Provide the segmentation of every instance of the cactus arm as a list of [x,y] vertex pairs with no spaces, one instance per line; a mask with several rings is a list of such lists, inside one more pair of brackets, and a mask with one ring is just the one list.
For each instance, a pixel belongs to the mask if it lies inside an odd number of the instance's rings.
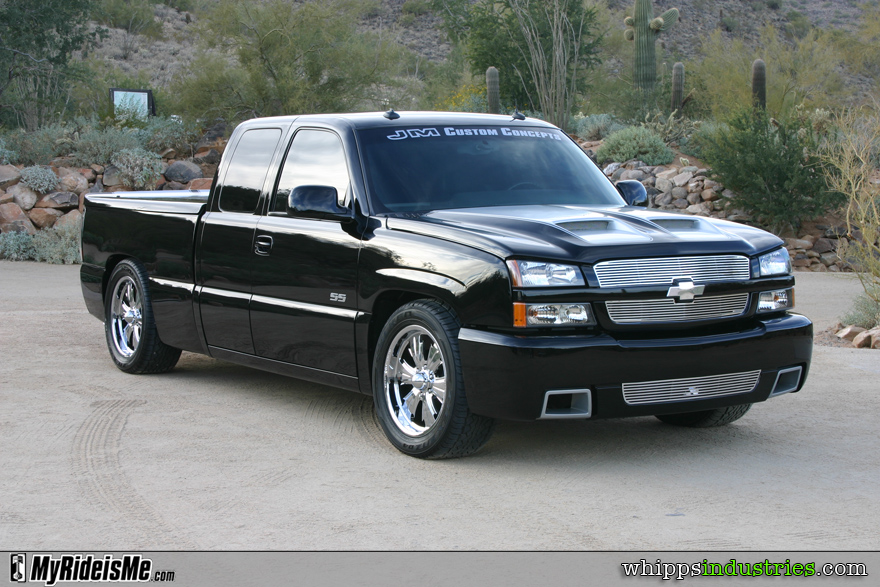
[[663,24],[660,28],[655,30],[661,31],[665,31],[675,25],[679,18],[679,12],[677,8],[671,8],[665,12],[658,18],[662,20]]

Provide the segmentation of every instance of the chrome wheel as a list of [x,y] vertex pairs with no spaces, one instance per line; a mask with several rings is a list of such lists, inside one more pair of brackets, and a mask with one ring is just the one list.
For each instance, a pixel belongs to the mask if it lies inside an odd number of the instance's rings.
[[110,309],[110,325],[114,347],[121,357],[128,358],[132,357],[137,350],[141,339],[143,327],[143,301],[137,285],[131,277],[125,275],[116,283],[112,293]]
[[384,390],[387,407],[398,429],[409,437],[418,436],[428,431],[439,417],[446,399],[447,380],[443,353],[436,339],[426,328],[418,325],[411,325],[398,332],[389,346],[384,363]]

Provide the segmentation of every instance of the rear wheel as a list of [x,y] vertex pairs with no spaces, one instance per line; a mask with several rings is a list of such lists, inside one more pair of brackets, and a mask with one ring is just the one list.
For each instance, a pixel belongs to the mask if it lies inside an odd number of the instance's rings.
[[148,277],[143,267],[131,260],[124,260],[115,267],[111,275],[105,299],[105,332],[108,348],[113,361],[120,370],[134,374],[160,373],[169,371],[175,366],[181,354],[180,350],[162,343],[158,336],[153,316],[148,286]]
[[753,404],[744,404],[728,407],[696,412],[676,414],[661,415],[655,416],[660,420],[666,423],[675,425],[699,428],[720,426],[728,424],[739,419],[748,412]]
[[460,324],[450,308],[434,300],[418,300],[403,306],[390,317],[378,339],[373,368],[374,401],[380,423],[388,439],[400,452],[420,458],[453,458],[474,453],[487,442],[494,428],[494,420],[474,414],[468,408],[460,365],[457,341]]

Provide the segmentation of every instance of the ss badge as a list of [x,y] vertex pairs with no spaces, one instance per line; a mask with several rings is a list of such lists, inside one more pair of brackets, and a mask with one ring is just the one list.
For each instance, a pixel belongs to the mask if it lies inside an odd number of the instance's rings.
[[347,297],[346,294],[336,293],[330,293],[330,301],[343,303],[345,302]]

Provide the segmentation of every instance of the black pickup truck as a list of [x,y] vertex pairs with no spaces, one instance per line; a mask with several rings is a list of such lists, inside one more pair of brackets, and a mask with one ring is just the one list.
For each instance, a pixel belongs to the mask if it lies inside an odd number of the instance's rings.
[[235,128],[209,192],[151,192],[92,195],[87,198],[83,234],[82,290],[89,311],[104,322],[110,355],[118,368],[131,373],[157,373],[172,370],[182,350],[372,395],[383,430],[395,448],[415,457],[450,457],[470,454],[487,443],[496,419],[520,420],[653,416],[675,425],[710,426],[734,422],[753,404],[803,387],[812,353],[812,323],[795,313],[790,259],[779,237],[736,223],[666,213],[644,207],[645,189],[638,182],[611,183],[569,136],[550,124],[522,117],[390,111],[384,114],[311,115],[253,119]]

